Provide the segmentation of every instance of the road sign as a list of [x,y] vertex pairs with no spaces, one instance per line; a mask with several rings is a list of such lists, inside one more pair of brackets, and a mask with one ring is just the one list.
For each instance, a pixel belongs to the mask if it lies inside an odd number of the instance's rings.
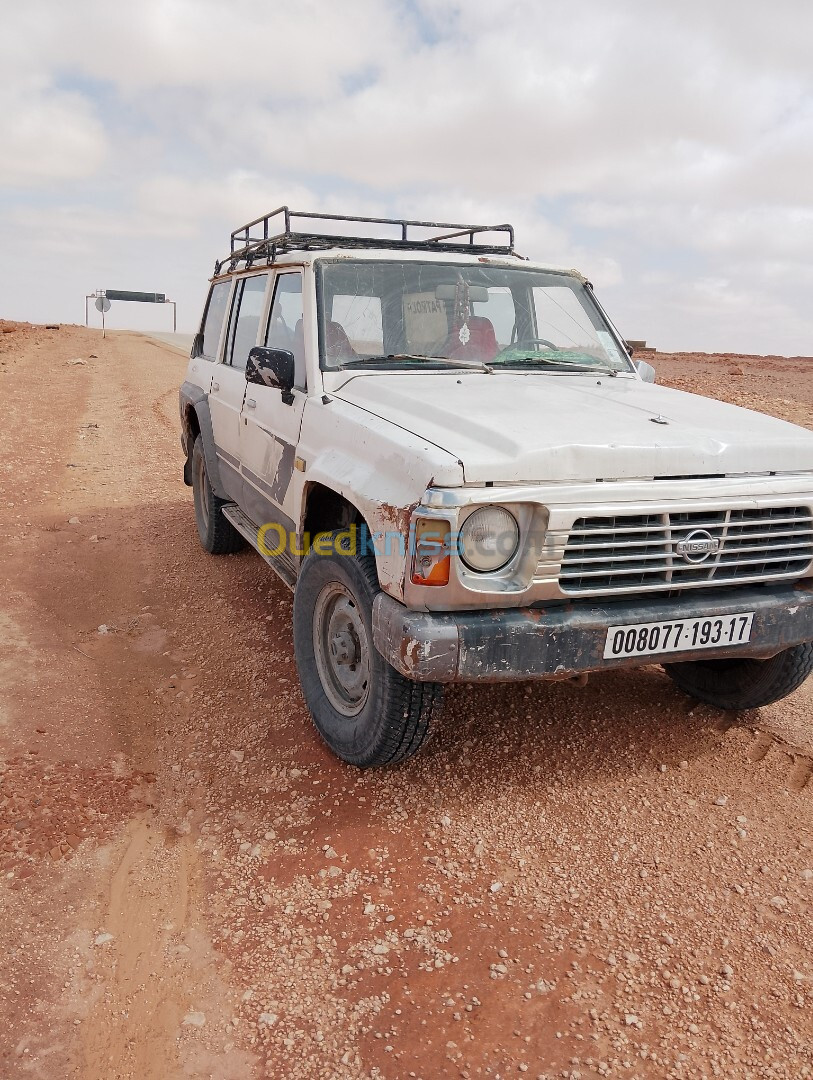
[[105,289],[105,296],[110,300],[129,301],[153,303],[157,303],[161,304],[166,303],[166,294],[130,291]]
[[104,333],[104,314],[111,309],[111,300],[161,304],[170,304],[173,309],[173,333],[177,328],[177,311],[176,302],[169,300],[164,293],[155,293],[135,291],[104,289],[98,289],[94,292],[85,296],[85,325],[88,326],[89,300],[93,299],[97,310],[102,313],[102,328]]

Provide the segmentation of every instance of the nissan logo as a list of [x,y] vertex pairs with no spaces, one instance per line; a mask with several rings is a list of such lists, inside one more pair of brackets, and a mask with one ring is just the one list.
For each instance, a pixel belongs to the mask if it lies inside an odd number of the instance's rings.
[[720,547],[720,540],[712,536],[707,530],[698,529],[691,532],[676,544],[676,553],[689,563],[702,563],[709,555],[717,553]]

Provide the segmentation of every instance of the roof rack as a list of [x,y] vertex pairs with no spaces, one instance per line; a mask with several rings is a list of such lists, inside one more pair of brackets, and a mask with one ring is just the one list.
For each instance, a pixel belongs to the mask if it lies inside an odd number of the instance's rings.
[[[351,216],[293,211],[283,206],[242,226],[231,233],[231,250],[229,255],[215,263],[215,276],[219,275],[228,262],[229,271],[234,271],[242,264],[245,269],[255,265],[271,265],[279,255],[295,250],[318,250],[336,247],[349,248],[373,248],[439,251],[449,253],[514,255],[514,229],[510,224],[490,225],[470,225],[372,217]],[[369,235],[373,230],[367,229],[336,232],[299,231],[306,222],[342,222],[353,226],[380,225],[398,233],[395,237],[378,237]],[[484,242],[483,234],[505,234],[507,243]],[[431,233],[416,237],[415,232]]]

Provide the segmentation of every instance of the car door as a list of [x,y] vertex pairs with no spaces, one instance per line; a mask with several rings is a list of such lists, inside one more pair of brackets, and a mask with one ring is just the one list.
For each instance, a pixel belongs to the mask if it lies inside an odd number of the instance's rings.
[[269,276],[268,272],[237,279],[233,294],[230,314],[221,364],[214,370],[209,399],[217,456],[219,460],[221,481],[229,497],[240,503],[243,498],[243,480],[240,468],[240,440],[241,412],[246,391],[245,370],[249,350],[257,344]]
[[303,325],[303,276],[300,270],[276,272],[273,296],[261,343],[270,348],[284,349],[293,353],[295,360],[295,385],[290,403],[283,400],[281,391],[273,387],[248,384],[244,403],[240,453],[243,466],[245,510],[256,524],[278,523],[288,531],[295,530],[300,513],[296,504],[299,494],[291,482],[294,475],[297,445],[307,393]]

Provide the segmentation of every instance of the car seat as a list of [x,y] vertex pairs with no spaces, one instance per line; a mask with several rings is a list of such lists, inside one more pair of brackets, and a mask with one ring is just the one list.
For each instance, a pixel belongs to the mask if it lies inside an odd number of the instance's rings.
[[[495,331],[492,323],[487,317],[470,315],[463,321],[456,320],[445,342],[443,354],[451,359],[484,362],[492,361],[499,351]],[[463,339],[460,338],[463,330]],[[468,331],[467,335],[464,328]]]

